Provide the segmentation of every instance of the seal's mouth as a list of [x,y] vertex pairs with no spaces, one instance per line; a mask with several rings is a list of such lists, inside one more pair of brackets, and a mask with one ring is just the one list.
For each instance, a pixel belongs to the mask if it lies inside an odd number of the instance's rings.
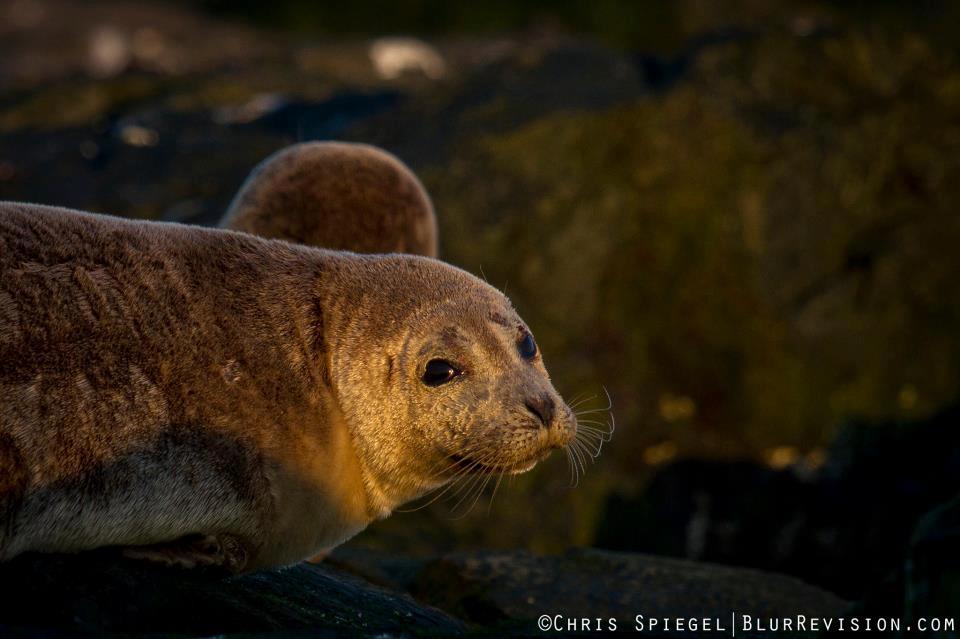
[[448,454],[448,458],[454,463],[457,468],[465,470],[472,474],[488,474],[505,473],[514,475],[524,473],[535,467],[537,463],[549,455],[550,449],[536,451],[532,456],[526,459],[500,464],[490,464],[482,463],[468,456],[455,453]]

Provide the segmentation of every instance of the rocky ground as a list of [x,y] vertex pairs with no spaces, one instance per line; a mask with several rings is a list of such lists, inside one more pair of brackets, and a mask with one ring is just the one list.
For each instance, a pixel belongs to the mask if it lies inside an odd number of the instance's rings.
[[791,578],[761,572],[638,555],[582,550],[548,558],[523,552],[457,554],[422,561],[347,552],[324,565],[302,564],[293,568],[230,579],[123,562],[106,551],[78,557],[27,556],[0,568],[0,631],[5,636],[124,636],[146,634],[198,637],[208,635],[346,637],[361,635],[387,637],[531,637],[544,635],[537,625],[540,616],[561,614],[579,619],[616,618],[619,628],[631,631],[638,613],[647,619],[678,616],[720,619],[730,625],[731,611],[754,616],[837,616],[849,607],[839,598]]
[[[920,618],[953,618],[960,581],[956,550],[960,545],[960,501],[955,501],[926,515],[914,532],[905,566],[864,600],[853,604],[794,578],[767,572],[637,554],[581,549],[550,557],[522,551],[457,553],[421,559],[341,547],[321,565],[302,564],[289,569],[228,578],[210,571],[188,571],[123,560],[111,549],[80,555],[24,555],[0,567],[0,634],[5,637],[249,636],[254,637],[542,637],[541,616],[555,615],[602,624],[609,632],[612,618],[618,630],[632,634],[641,614],[645,636],[699,636],[695,630],[651,626],[650,619],[698,619],[729,629],[736,626],[738,636],[764,636],[743,626],[745,615],[757,620],[789,617],[897,618],[910,625]],[[563,635],[591,634],[564,629]],[[957,637],[955,630],[933,636]],[[917,635],[905,628],[904,637]]]

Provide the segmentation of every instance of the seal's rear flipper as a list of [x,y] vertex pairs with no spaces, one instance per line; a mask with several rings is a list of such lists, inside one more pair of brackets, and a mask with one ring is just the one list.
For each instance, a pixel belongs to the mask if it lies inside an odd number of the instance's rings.
[[223,569],[231,574],[236,574],[243,571],[248,559],[248,553],[240,540],[232,535],[197,535],[186,536],[171,542],[145,546],[132,546],[123,548],[122,553],[126,558],[149,561],[187,569],[202,567],[214,567]]

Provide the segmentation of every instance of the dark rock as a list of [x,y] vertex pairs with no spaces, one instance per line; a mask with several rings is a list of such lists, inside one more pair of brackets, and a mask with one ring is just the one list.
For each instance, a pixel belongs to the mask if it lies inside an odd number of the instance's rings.
[[664,57],[645,53],[637,54],[635,58],[636,65],[642,71],[642,76],[650,88],[657,91],[664,91],[670,89],[687,73],[698,55],[704,50],[708,48],[745,40],[757,35],[743,29],[727,28],[705,33],[687,43],[683,50],[671,57]]
[[669,465],[654,478],[641,497],[611,496],[597,534],[597,545],[611,549],[644,552],[748,566],[792,574],[850,598],[859,598],[879,584],[901,564],[917,521],[927,511],[960,491],[960,408],[951,407],[925,420],[915,422],[851,423],[843,428],[830,450],[826,467],[817,477],[807,480],[790,470],[775,470],[749,462],[686,460]]
[[522,551],[464,553],[413,563],[380,558],[355,551],[333,554],[344,567],[406,589],[419,600],[445,610],[485,629],[515,636],[538,635],[537,620],[543,614],[603,621],[604,627],[612,617],[620,630],[632,631],[636,614],[652,617],[715,618],[730,623],[732,612],[757,616],[838,615],[847,605],[838,597],[793,578],[751,570],[649,556],[578,548],[560,556],[539,556]]
[[[904,568],[905,578],[905,615],[909,620],[941,618],[953,618],[957,611],[957,605],[960,600],[960,495],[951,501],[933,510],[922,518],[912,537],[907,562]],[[956,626],[949,635],[937,635],[957,637],[959,632]]]
[[400,102],[401,94],[395,91],[380,91],[372,93],[347,92],[333,96],[328,100],[320,102],[292,102],[284,105],[261,118],[255,120],[252,124],[294,139],[330,139],[342,135],[345,129],[352,124],[391,108]]
[[166,635],[199,636],[228,633],[297,635],[316,637],[345,637],[382,633],[392,636],[449,636],[461,634],[465,624],[440,611],[416,603],[407,596],[388,591],[328,567],[303,564],[284,570],[227,578],[208,573],[169,569],[122,560],[107,551],[74,556],[50,555],[25,555],[0,568],[0,636],[101,636],[152,633]]
[[933,509],[922,518],[913,532],[907,552],[899,568],[873,589],[850,610],[850,614],[862,617],[897,617],[910,627],[902,636],[960,637],[955,618],[957,603],[960,599],[960,494],[953,499]]
[[573,41],[524,43],[512,55],[475,69],[450,91],[438,92],[430,99],[414,101],[405,106],[362,121],[350,129],[350,136],[387,148],[419,165],[445,164],[458,145],[474,141],[478,136],[503,133],[557,112],[601,110],[637,99],[646,93],[647,88],[639,72],[624,55],[591,44]]
[[524,551],[480,552],[420,560],[350,549],[337,551],[326,565],[302,564],[288,569],[230,578],[207,571],[187,571],[122,560],[111,550],[78,555],[25,555],[0,568],[0,636],[29,637],[155,635],[188,637],[240,633],[246,636],[295,636],[328,637],[381,635],[394,637],[453,636],[533,636],[541,633],[536,624],[542,613],[573,618],[615,619],[618,628],[632,630],[635,616],[730,619],[731,612],[758,616],[837,615],[847,607],[838,597],[789,577],[755,571],[648,556],[580,549],[560,556],[538,556]]
[[807,503],[809,487],[789,472],[775,471],[755,463],[744,461],[683,460],[666,467],[655,476],[642,497],[637,499],[615,494],[609,498],[602,525],[598,529],[596,543],[605,548],[653,553],[736,564],[735,558],[763,556],[768,563],[793,549],[780,547],[790,543],[779,530],[798,517],[797,504]]

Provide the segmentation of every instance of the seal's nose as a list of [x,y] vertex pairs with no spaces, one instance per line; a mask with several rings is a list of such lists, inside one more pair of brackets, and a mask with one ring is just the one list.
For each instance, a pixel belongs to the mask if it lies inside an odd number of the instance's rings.
[[528,410],[539,419],[543,427],[549,427],[554,420],[555,404],[552,398],[547,394],[541,394],[528,397],[525,401],[525,405]]

